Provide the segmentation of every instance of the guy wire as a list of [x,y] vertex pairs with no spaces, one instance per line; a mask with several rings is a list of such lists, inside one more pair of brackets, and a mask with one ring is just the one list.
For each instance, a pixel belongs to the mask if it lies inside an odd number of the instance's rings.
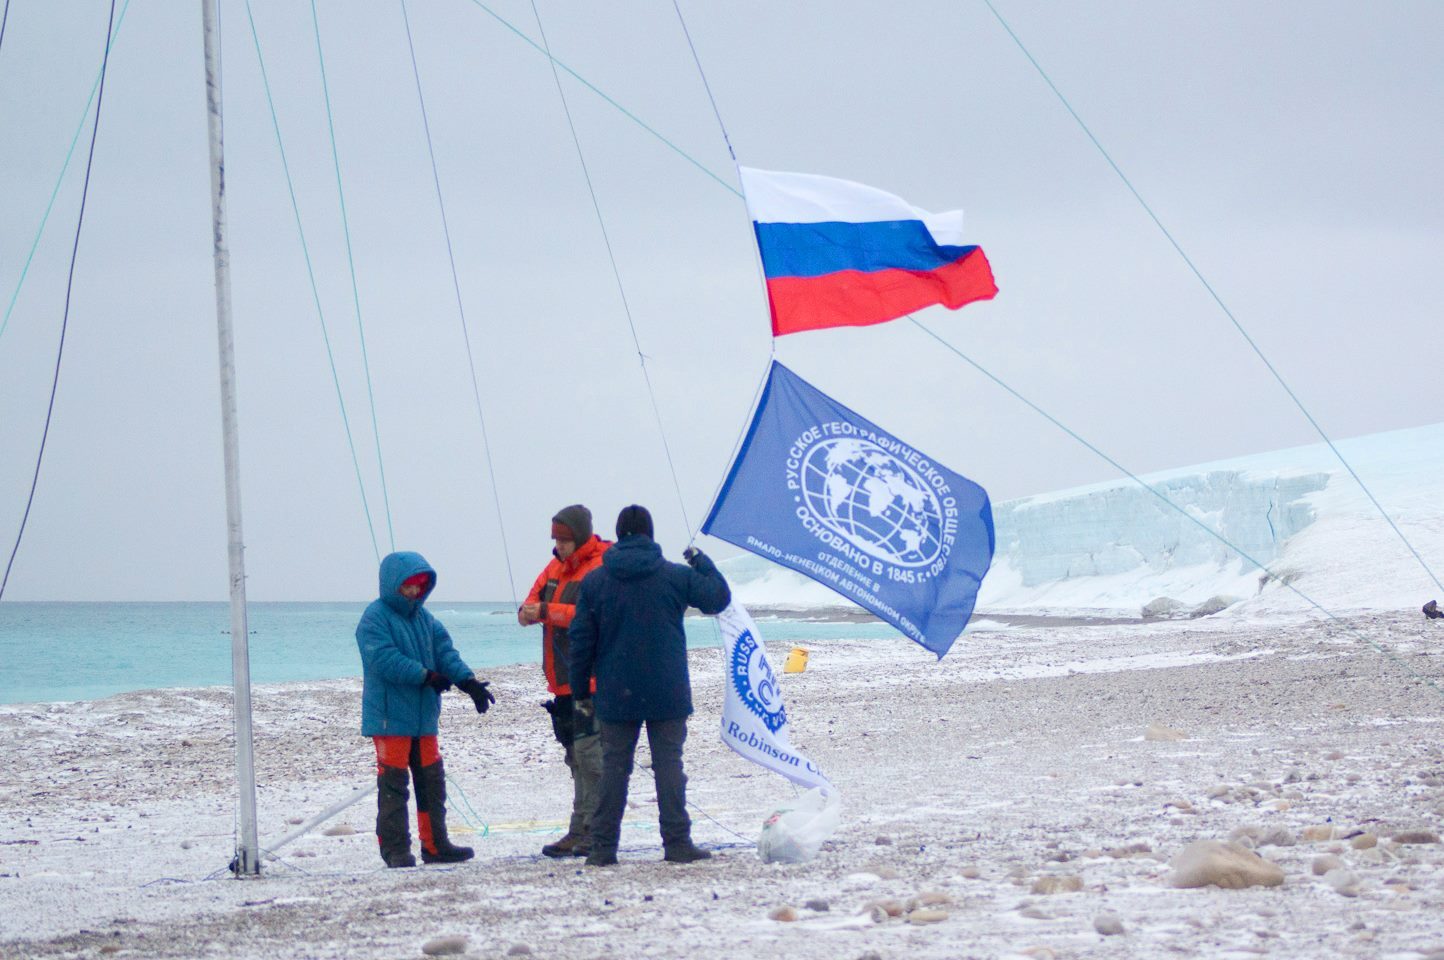
[[1437,588],[1444,592],[1444,586],[1350,463],[1223,300],[1218,293],[1108,152],[1033,55],[990,0],[983,0],[991,12],[1119,178],[1234,327],[1350,475]]
[[98,88],[95,112],[80,203],[69,266],[60,334],[43,430],[31,483],[20,525],[3,575],[0,579],[0,599],[3,595],[21,544],[35,496],[53,415],[66,338],[76,265],[100,120],[105,80],[115,21],[115,0],[110,0],[105,47]]
[[535,0],[530,1],[551,70],[597,219],[641,369],[668,465],[670,470],[679,506],[690,541],[696,535],[687,513],[685,501],[654,388],[647,368],[646,357],[641,348],[634,320],[604,218],[579,138],[561,82],[556,60],[552,57],[542,21]]
[[430,163],[448,256],[448,260],[475,403],[480,425],[487,465],[497,517],[513,605],[518,603],[518,594],[506,536],[504,519],[494,467],[494,462],[481,398],[473,353],[455,259],[436,158],[405,0],[400,0],[400,4]]

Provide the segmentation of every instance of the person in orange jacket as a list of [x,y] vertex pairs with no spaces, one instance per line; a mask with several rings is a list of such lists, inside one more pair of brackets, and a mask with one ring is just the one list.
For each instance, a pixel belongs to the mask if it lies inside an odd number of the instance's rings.
[[[574,788],[572,811],[567,832],[557,841],[544,845],[541,852],[548,857],[585,857],[589,852],[590,820],[595,809],[602,768],[602,753],[595,720],[579,718],[573,711],[574,700],[568,678],[570,651],[569,631],[582,578],[600,565],[604,553],[612,544],[593,534],[591,513],[586,506],[575,504],[561,509],[552,519],[551,537],[554,542],[553,558],[537,578],[517,616],[522,626],[543,624],[543,669],[552,699],[543,704],[551,715],[554,735],[564,749],[565,762],[571,774]],[[596,690],[593,682],[586,693]]]

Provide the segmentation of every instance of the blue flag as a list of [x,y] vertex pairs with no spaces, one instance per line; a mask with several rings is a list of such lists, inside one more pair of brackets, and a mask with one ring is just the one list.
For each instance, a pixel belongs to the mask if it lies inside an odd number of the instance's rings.
[[748,434],[702,530],[813,578],[896,627],[901,633],[942,657],[967,625],[994,551],[994,529],[989,498],[982,487],[943,466],[817,390],[779,363],[774,362]]

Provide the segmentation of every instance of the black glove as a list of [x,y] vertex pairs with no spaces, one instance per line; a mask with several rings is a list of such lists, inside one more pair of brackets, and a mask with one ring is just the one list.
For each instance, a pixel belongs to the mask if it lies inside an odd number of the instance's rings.
[[683,557],[686,562],[696,570],[699,566],[700,561],[706,558],[704,553],[699,549],[693,546],[690,546],[683,551]]
[[594,701],[589,697],[584,699],[575,699],[573,713],[573,738],[578,739],[597,733]]
[[439,694],[443,693],[452,687],[452,682],[444,676],[434,671],[427,670],[423,683],[430,687]]
[[489,682],[478,681],[474,676],[463,681],[457,685],[459,689],[467,694],[472,698],[477,712],[484,714],[495,699],[494,695],[487,689]]
[[573,738],[573,717],[572,698],[568,696],[560,696],[554,699],[543,702],[542,706],[550,714],[554,738],[564,747],[569,747]]

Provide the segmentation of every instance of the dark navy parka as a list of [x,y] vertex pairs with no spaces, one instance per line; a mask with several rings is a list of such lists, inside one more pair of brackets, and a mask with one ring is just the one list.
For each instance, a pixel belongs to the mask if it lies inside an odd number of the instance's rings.
[[696,568],[664,560],[659,546],[648,536],[634,535],[621,539],[603,555],[602,565],[584,578],[570,632],[570,673],[573,691],[588,689],[583,679],[596,675],[596,717],[607,722],[677,719],[693,713],[683,620],[686,609],[693,605],[708,615],[720,613],[731,602],[729,586],[710,559],[702,555]]
[[[424,682],[429,669],[458,684],[473,674],[458,654],[445,627],[422,606],[436,583],[436,573],[418,552],[396,552],[383,558],[379,572],[379,597],[367,607],[355,631],[363,668],[362,734],[368,736],[433,736],[437,734],[440,709],[439,694]],[[399,593],[403,581],[419,573],[430,573],[432,587],[414,601]]]

